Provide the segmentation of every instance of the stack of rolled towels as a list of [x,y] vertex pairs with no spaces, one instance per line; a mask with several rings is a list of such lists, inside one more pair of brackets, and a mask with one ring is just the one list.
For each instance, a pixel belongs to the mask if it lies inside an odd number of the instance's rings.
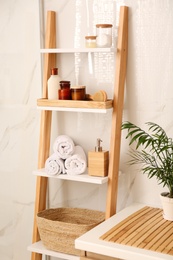
[[78,175],[84,173],[86,169],[87,165],[87,159],[84,151],[82,147],[78,145],[75,145],[73,141],[69,136],[65,135],[61,135],[56,138],[56,139],[53,145],[53,154],[49,156],[45,163],[45,170],[48,175],[56,175],[63,174],[74,175]]

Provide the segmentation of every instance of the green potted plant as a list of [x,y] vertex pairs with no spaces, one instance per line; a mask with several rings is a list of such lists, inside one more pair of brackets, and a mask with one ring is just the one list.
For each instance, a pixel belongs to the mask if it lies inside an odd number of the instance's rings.
[[165,219],[173,221],[173,138],[168,137],[164,129],[157,124],[152,122],[147,122],[146,124],[148,128],[147,132],[142,129],[136,125],[127,121],[122,124],[122,130],[127,130],[126,139],[129,139],[129,144],[130,146],[135,144],[135,148],[132,148],[130,154],[131,158],[129,161],[130,165],[141,164],[141,169],[144,174],[147,174],[148,178],[156,177],[158,183],[163,185],[163,187],[167,187],[168,191],[160,194],[160,196],[163,208],[163,216]]

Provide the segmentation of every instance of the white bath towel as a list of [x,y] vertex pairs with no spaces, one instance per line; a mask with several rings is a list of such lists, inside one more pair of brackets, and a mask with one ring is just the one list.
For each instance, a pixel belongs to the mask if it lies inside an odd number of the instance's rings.
[[66,173],[65,172],[64,160],[63,160],[57,156],[57,154],[53,153],[55,154],[53,154],[46,160],[45,165],[45,170],[47,174],[52,176],[54,175],[58,175],[62,173]]
[[70,175],[78,175],[84,173],[86,169],[87,165],[87,159],[84,151],[82,147],[80,146],[75,146],[75,149],[74,154],[65,160],[65,165],[66,173]]
[[66,159],[74,153],[74,148],[75,146],[73,141],[69,136],[63,135],[61,135],[57,137],[53,145],[53,149],[54,153],[55,153],[62,159]]

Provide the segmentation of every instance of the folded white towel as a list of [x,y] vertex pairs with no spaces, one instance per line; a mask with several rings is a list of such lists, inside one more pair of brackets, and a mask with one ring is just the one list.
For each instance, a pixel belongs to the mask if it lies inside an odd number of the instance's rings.
[[66,159],[71,155],[74,153],[74,148],[75,146],[73,141],[69,136],[63,135],[61,135],[57,137],[53,145],[53,150],[55,154],[56,152],[58,156],[62,159]]
[[84,173],[86,169],[87,165],[87,159],[84,151],[82,147],[80,146],[75,146],[75,150],[73,155],[66,159],[65,162],[66,173],[70,175],[78,175]]
[[55,153],[53,154],[47,159],[45,163],[45,167],[46,173],[53,176],[54,175],[58,175],[62,173],[65,173],[64,161],[60,158]]

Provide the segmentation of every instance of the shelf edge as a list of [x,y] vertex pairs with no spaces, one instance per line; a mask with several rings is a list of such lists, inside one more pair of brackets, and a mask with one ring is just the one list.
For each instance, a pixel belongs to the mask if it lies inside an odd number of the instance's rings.
[[89,108],[91,109],[81,108],[71,108],[57,107],[53,107],[41,106],[37,106],[37,109],[41,110],[54,111],[69,112],[75,112],[90,113],[96,113],[105,114],[113,108],[105,109],[93,109]]
[[86,173],[78,175],[73,175],[62,174],[51,176],[46,173],[44,168],[40,169],[38,169],[33,171],[33,175],[45,177],[58,179],[63,180],[79,182],[95,184],[103,184],[108,182],[108,177],[102,177],[90,176]]
[[80,257],[78,256],[66,254],[62,253],[47,249],[48,248],[45,248],[42,242],[43,241],[39,241],[35,243],[28,246],[27,249],[28,251],[37,253],[51,256],[61,259],[70,260],[80,260]]
[[37,108],[41,110],[61,111],[78,112],[97,113],[106,113],[106,112],[111,110],[113,106],[113,101],[112,99],[108,99],[108,100],[104,102],[96,101],[78,100],[80,101],[70,100],[50,100],[43,98],[39,99],[37,99]]
[[115,47],[111,47],[109,48],[51,48],[53,49],[42,48],[40,49],[40,53],[90,53],[88,52],[97,53],[102,52],[102,53],[106,52],[107,53],[115,52],[116,50],[116,48]]

